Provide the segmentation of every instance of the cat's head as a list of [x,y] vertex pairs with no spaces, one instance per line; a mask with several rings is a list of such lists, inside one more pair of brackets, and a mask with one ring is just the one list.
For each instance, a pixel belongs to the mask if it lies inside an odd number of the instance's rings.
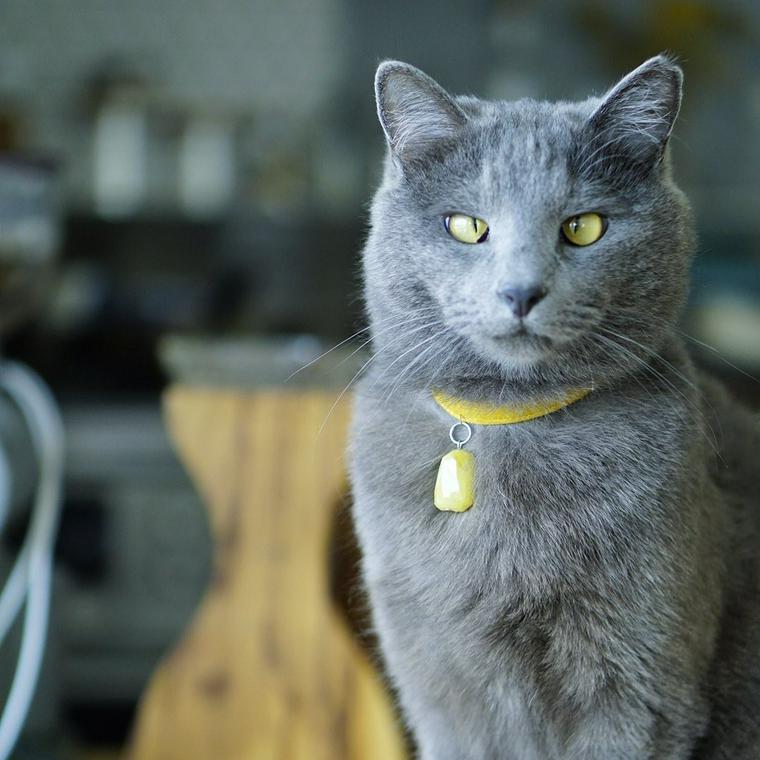
[[688,204],[671,177],[666,147],[681,101],[682,72],[672,60],[659,55],[626,76],[604,96],[580,102],[495,102],[450,95],[424,73],[404,63],[386,60],[376,72],[377,111],[388,145],[384,179],[373,204],[370,235],[364,254],[365,283],[378,367],[385,367],[390,380],[445,386],[485,376],[520,390],[595,383],[630,369],[660,347],[684,304],[694,234]]

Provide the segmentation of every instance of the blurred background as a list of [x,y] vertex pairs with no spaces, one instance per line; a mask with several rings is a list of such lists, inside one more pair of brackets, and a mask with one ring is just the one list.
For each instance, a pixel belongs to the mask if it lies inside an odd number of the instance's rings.
[[[686,97],[672,145],[677,178],[693,201],[701,235],[691,301],[684,326],[696,355],[756,405],[760,386],[747,375],[760,374],[760,5],[750,0],[591,1],[403,0],[129,0],[3,0],[0,4],[0,326],[4,354],[33,366],[50,384],[62,408],[67,437],[64,508],[56,550],[55,591],[49,642],[41,682],[17,757],[83,757],[82,751],[120,748],[128,734],[138,699],[158,658],[179,635],[201,596],[211,565],[205,512],[166,440],[159,395],[174,373],[213,381],[218,374],[270,385],[362,326],[356,265],[384,146],[373,108],[372,76],[379,59],[395,56],[420,66],[453,92],[503,98],[574,99],[601,92],[649,56],[667,49],[680,59],[686,74]],[[21,464],[0,549],[0,561],[9,567],[27,524],[30,485],[35,475]],[[0,436],[9,450],[24,433],[10,410],[0,408]],[[16,655],[10,640],[0,653],[0,675],[11,673]]]

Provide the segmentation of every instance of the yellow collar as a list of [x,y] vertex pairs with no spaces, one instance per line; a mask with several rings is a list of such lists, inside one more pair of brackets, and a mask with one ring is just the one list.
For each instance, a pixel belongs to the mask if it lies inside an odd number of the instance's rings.
[[569,391],[559,398],[550,401],[508,406],[496,406],[486,403],[471,402],[465,399],[457,398],[447,395],[440,391],[433,391],[433,397],[437,404],[453,417],[463,422],[482,425],[501,425],[519,423],[545,416],[569,405],[583,398],[590,393],[590,389],[584,388]]

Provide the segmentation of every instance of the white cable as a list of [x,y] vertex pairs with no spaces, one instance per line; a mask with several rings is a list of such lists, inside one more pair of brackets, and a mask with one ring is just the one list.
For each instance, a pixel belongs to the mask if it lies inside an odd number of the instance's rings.
[[39,462],[38,481],[30,524],[23,546],[0,598],[0,643],[18,614],[25,596],[27,600],[19,655],[10,690],[0,720],[0,760],[7,760],[17,742],[33,697],[45,649],[52,579],[53,549],[59,515],[63,464],[63,425],[55,402],[44,383],[29,369],[14,362],[1,362],[0,367],[0,386],[18,406],[28,426]]
[[19,554],[0,596],[0,644],[3,643],[8,632],[18,615],[26,597],[28,576],[28,553],[25,546]]
[[4,448],[0,447],[0,531],[2,530],[9,515],[13,488],[13,477],[9,460]]

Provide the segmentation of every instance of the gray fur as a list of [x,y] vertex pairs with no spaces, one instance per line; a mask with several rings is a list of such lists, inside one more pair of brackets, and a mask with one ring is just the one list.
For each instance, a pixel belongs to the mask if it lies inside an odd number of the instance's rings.
[[[665,146],[680,103],[681,71],[661,55],[630,74],[606,96],[576,103],[492,102],[448,95],[423,73],[403,63],[385,62],[377,72],[378,113],[389,143],[384,179],[374,201],[363,265],[374,355],[356,391],[350,466],[364,574],[385,661],[423,760],[760,758],[760,601],[758,597],[758,424],[720,386],[693,368],[675,326],[684,302],[695,233],[687,201],[672,180]],[[450,418],[431,401],[431,388],[493,403],[531,400],[587,384],[595,389],[586,399],[544,418],[509,426],[476,427],[468,447],[477,457],[476,506],[464,514],[438,512],[431,501],[438,461],[449,449]],[[572,248],[559,238],[560,222],[573,214],[594,210],[609,216],[608,232],[589,248]],[[491,225],[487,242],[469,247],[448,237],[442,219],[450,211],[478,215]],[[502,286],[539,283],[549,292],[520,324],[496,294]]]

